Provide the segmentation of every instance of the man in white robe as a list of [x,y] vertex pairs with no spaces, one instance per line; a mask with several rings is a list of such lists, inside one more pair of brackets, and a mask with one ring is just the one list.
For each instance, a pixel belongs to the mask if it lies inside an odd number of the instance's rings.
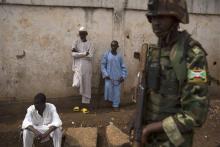
[[86,27],[81,27],[79,31],[79,35],[80,39],[75,41],[72,46],[72,56],[74,57],[72,69],[74,73],[73,78],[73,82],[72,86],[75,87],[80,88],[80,95],[82,95],[82,103],[85,108],[82,109],[83,112],[88,112],[88,110],[91,98],[91,88],[92,68],[92,61],[94,50],[93,46],[91,42],[86,39],[88,38],[86,38],[88,34],[86,29],[84,28]]
[[62,133],[61,129],[62,123],[54,105],[50,103],[46,103],[46,97],[44,94],[40,93],[35,96],[34,101],[34,105],[31,105],[27,110],[27,112],[22,124],[23,134],[23,147],[32,147],[33,143],[34,140],[38,140],[39,142],[43,142],[47,141],[51,138],[53,139],[53,143],[54,147],[61,147],[62,137]]

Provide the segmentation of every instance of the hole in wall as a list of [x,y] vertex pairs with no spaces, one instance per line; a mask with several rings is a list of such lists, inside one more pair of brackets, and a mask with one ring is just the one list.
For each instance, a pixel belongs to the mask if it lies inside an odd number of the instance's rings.
[[218,64],[217,63],[215,60],[213,63],[214,66]]

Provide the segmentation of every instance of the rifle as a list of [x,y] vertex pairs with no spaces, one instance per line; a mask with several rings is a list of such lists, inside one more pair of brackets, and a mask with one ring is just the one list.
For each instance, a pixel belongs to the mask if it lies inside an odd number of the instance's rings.
[[143,44],[141,51],[141,54],[137,52],[134,53],[134,57],[140,60],[140,66],[139,78],[137,87],[136,102],[136,110],[134,124],[134,130],[132,146],[135,147],[140,147],[142,146],[141,142],[142,132],[143,116],[145,99],[146,91],[146,65],[147,60],[148,44]]
[[[152,62],[149,55],[151,54],[152,48],[158,48],[154,45],[143,44],[141,52],[141,54],[136,52],[135,51],[134,56],[135,58],[139,58],[140,62],[140,75],[137,89],[136,102],[136,112],[134,124],[133,141],[132,146],[135,147],[142,147],[143,145],[141,142],[143,125],[144,121],[144,105],[146,105],[146,101],[149,93],[149,89],[156,90],[157,90],[159,85],[160,65],[160,58],[161,50],[159,50],[157,60]],[[146,77],[148,76],[149,78]],[[151,79],[149,80],[146,79]]]

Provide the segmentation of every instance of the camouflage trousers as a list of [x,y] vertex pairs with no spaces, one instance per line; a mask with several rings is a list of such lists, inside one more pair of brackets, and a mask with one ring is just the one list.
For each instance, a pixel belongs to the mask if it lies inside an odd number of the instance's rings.
[[156,142],[144,145],[146,146],[144,147],[175,147],[173,144],[168,141],[164,142]]
[[[176,146],[171,143],[168,139],[164,141],[159,141],[156,139],[152,138],[152,139],[151,143],[145,145],[145,147],[176,147]],[[185,142],[181,145],[177,147],[191,147],[192,147],[193,141],[193,133],[186,133],[188,134],[183,134],[183,138],[184,136]],[[156,135],[155,138],[157,137]]]

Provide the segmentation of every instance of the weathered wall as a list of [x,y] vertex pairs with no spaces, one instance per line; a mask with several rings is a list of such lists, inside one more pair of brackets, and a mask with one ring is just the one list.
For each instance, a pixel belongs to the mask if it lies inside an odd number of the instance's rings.
[[[50,97],[61,97],[73,95],[74,91],[71,87],[72,78],[71,63],[72,65],[71,46],[73,40],[77,39],[78,28],[81,25],[87,26],[89,31],[89,36],[93,41],[96,48],[96,55],[94,59],[94,76],[93,84],[96,89],[99,78],[99,62],[101,55],[105,49],[107,49],[112,38],[112,9],[87,9],[77,8],[71,9],[40,7],[18,6],[1,6],[0,11],[1,16],[0,19],[0,35],[1,33],[0,42],[0,62],[1,70],[0,79],[1,83],[0,92],[1,97],[21,97],[23,98],[32,97],[36,92],[41,91],[45,92]],[[24,52],[26,55],[22,56]]]
[[[204,47],[208,54],[207,58],[211,75],[219,80],[220,74],[220,68],[219,64],[220,54],[219,48],[220,44],[219,39],[220,41],[220,30],[218,26],[220,26],[220,17],[217,15],[208,15],[194,14],[190,14],[190,24],[186,25],[181,25],[181,29],[185,29],[191,34],[193,38],[199,41]],[[125,16],[124,38],[125,46],[125,60],[128,66],[130,79],[127,80],[126,90],[132,86],[128,83],[133,83],[137,69],[138,62],[132,59],[134,51],[139,50],[144,42],[151,43],[151,42],[156,43],[156,38],[152,31],[151,26],[147,21],[145,17],[145,11],[126,11]],[[213,84],[212,84],[210,88],[210,94],[216,98],[220,96],[219,87]],[[136,18],[134,22],[134,18]]]
[[[13,0],[0,0],[0,3],[7,4],[14,4],[33,5],[52,6],[65,6],[84,7],[104,8],[114,8],[121,5],[122,4],[126,9],[145,10],[146,10],[147,6],[148,0],[61,0]],[[186,0],[188,5],[189,11],[189,12],[193,13],[208,14],[220,14],[220,1],[218,0]]]
[[[137,65],[137,61],[133,59],[133,52],[139,50],[142,43],[156,42],[156,39],[152,32],[151,27],[145,16],[145,12],[146,0],[140,0],[136,1],[126,0],[115,1],[113,0],[86,0],[82,1],[74,0],[65,0],[61,2],[54,0],[2,0],[3,5],[0,6],[0,98],[14,97],[23,98],[31,98],[37,92],[41,91],[46,93],[50,97],[64,97],[78,94],[71,86],[72,78],[72,73],[71,68],[72,58],[70,54],[72,41],[77,38],[77,30],[81,24],[88,27],[89,33],[89,37],[94,43],[96,50],[94,59],[93,84],[93,90],[96,94],[99,88],[100,72],[99,66],[101,55],[107,50],[112,39],[119,39],[120,47],[120,51],[124,57],[129,72],[129,76],[123,87],[125,93],[129,93],[136,74]],[[193,4],[191,0],[189,4],[189,8],[192,13],[202,13],[200,14],[190,14],[190,24],[182,27],[187,29],[196,39],[200,41],[207,50],[210,70],[215,77],[219,77],[220,69],[218,65],[218,60],[220,55],[218,50],[220,37],[220,31],[218,27],[220,24],[220,15],[203,15],[203,13],[214,14],[219,14],[219,7],[215,7],[220,4],[216,1],[212,1],[216,4],[214,9],[209,9],[214,6],[209,3],[202,5],[194,5],[199,2],[195,0]],[[218,94],[216,86],[212,92]],[[53,5],[60,6],[55,8]],[[217,64],[213,64],[216,60]],[[205,3],[205,1],[200,2]]]

